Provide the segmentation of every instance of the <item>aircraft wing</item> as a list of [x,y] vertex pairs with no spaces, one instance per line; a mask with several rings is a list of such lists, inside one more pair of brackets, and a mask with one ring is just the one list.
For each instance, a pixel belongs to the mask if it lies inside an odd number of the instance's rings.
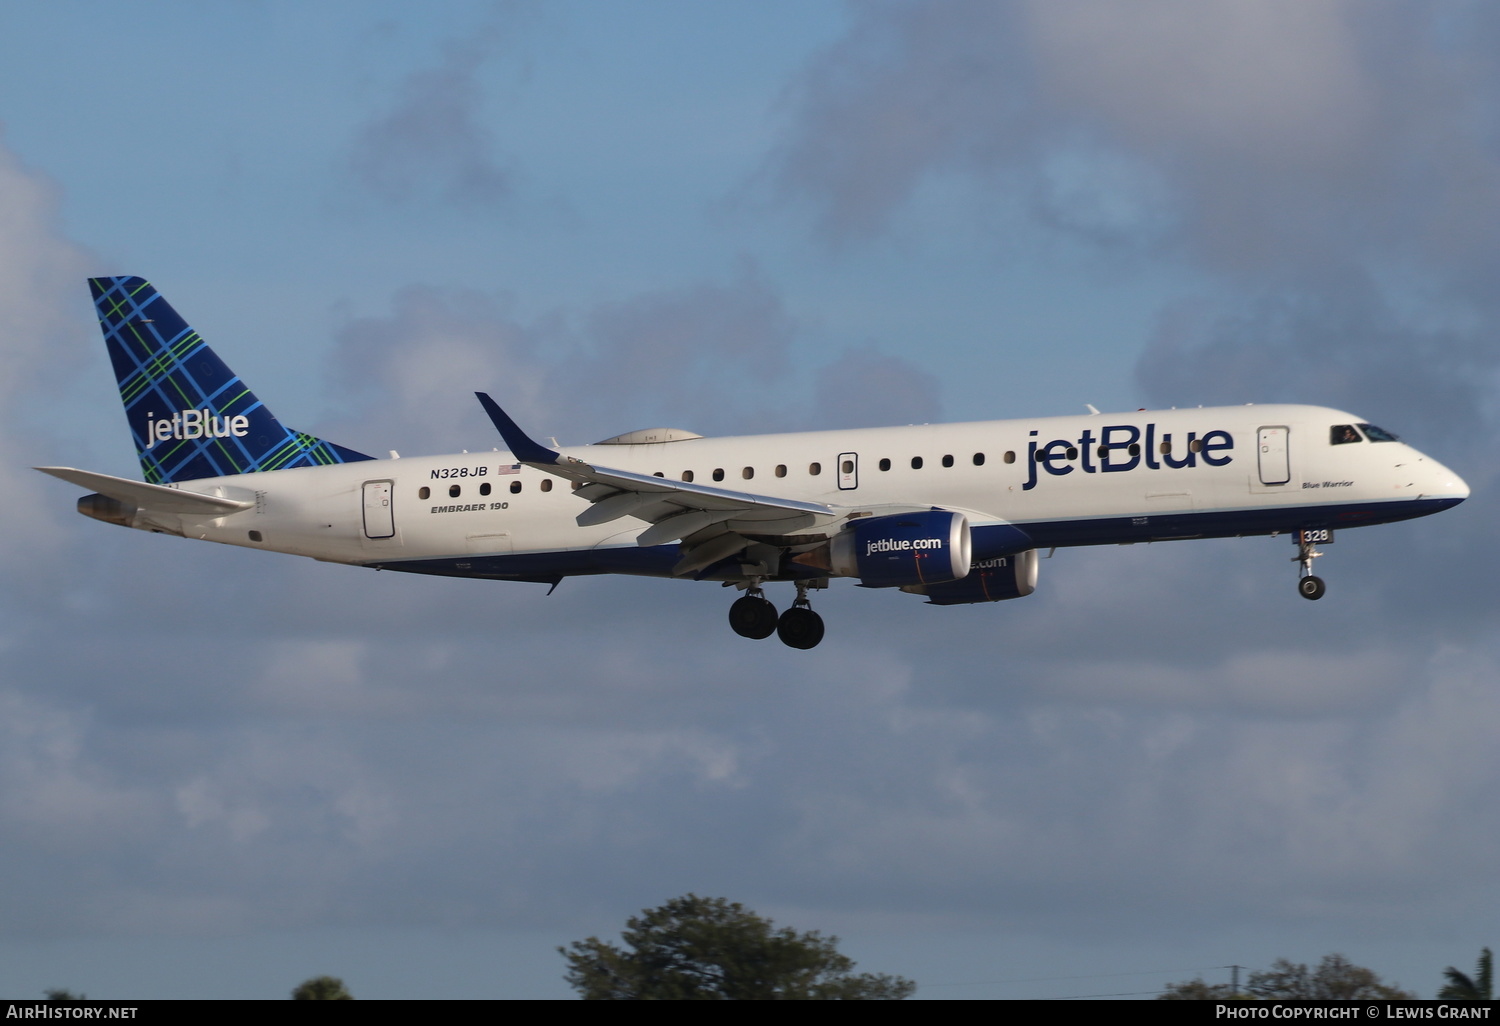
[[516,459],[525,465],[579,483],[575,493],[592,504],[577,517],[578,526],[592,526],[631,516],[651,524],[638,538],[638,545],[647,546],[682,540],[687,551],[674,572],[687,574],[735,554],[750,543],[740,533],[783,535],[831,525],[842,519],[844,514],[825,504],[735,491],[598,466],[559,453],[534,441],[485,393],[475,393]]
[[35,467],[39,471],[114,499],[156,512],[213,517],[221,517],[254,507],[254,502],[226,498],[66,467]]

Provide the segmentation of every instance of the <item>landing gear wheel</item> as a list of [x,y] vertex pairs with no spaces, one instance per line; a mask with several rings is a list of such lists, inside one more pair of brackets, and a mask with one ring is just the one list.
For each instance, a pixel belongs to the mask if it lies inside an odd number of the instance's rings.
[[803,606],[795,606],[782,614],[776,626],[776,632],[783,643],[795,649],[811,649],[818,645],[823,638],[825,630],[822,618],[811,609]]
[[1299,594],[1310,601],[1320,599],[1326,593],[1326,586],[1323,580],[1311,573],[1312,561],[1324,555],[1316,549],[1316,540],[1332,541],[1332,530],[1320,529],[1300,529],[1293,535],[1298,547],[1298,555],[1292,560],[1300,565],[1300,577],[1297,585]]
[[765,639],[778,630],[777,610],[770,601],[758,595],[745,595],[732,604],[729,613],[729,621],[732,629],[740,636],[756,640]]

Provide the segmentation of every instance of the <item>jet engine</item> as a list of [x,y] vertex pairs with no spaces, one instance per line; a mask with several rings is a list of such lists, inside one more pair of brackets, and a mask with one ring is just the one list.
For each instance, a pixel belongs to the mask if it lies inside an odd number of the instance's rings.
[[830,569],[836,575],[858,578],[862,587],[922,586],[959,580],[968,573],[971,560],[971,542],[968,522],[962,514],[949,511],[930,510],[920,512],[855,520],[832,538],[828,550]]
[[966,604],[995,601],[1027,596],[1035,590],[1038,576],[1039,557],[1035,548],[975,562],[963,579],[948,582],[927,584],[909,584],[902,587],[902,591],[927,596],[931,604],[943,605]]

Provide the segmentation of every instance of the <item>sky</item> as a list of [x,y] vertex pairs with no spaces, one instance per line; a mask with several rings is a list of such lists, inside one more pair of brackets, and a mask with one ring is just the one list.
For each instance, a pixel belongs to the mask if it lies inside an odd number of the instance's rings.
[[[340,975],[357,997],[568,998],[559,944],[616,934],[630,915],[687,892],[731,898],[785,925],[836,934],[861,969],[912,977],[925,999],[1151,995],[1166,983],[1338,952],[1425,997],[1497,942],[1500,728],[1495,439],[1500,399],[1500,8],[1478,2],[1318,0],[862,0],[435,2],[0,3],[0,482],[8,496],[0,564],[0,995],[32,999],[53,986],[120,998],[282,997],[309,975]],[[558,588],[385,574],[123,530],[75,515],[76,489],[28,469],[51,463],[139,475],[84,279],[144,275],[288,423],[364,452],[443,453],[499,444],[471,392],[489,390],[535,435],[573,445],[652,425],[715,435],[1262,401],[1328,404],[1390,429],[1466,478],[1473,497],[1439,518],[1341,533],[1318,565],[1329,595],[1303,602],[1285,537],[1057,551],[1026,600],[957,608],[838,584],[816,597],[829,637],[811,653],[734,637],[718,586],[646,579],[572,578]]]

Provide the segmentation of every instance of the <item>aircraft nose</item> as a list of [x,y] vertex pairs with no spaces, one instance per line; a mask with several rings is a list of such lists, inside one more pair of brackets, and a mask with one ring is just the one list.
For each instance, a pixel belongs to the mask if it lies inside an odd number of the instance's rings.
[[1461,477],[1446,467],[1434,461],[1429,460],[1430,468],[1427,485],[1423,492],[1433,497],[1451,499],[1456,503],[1468,498],[1470,494],[1470,488]]

